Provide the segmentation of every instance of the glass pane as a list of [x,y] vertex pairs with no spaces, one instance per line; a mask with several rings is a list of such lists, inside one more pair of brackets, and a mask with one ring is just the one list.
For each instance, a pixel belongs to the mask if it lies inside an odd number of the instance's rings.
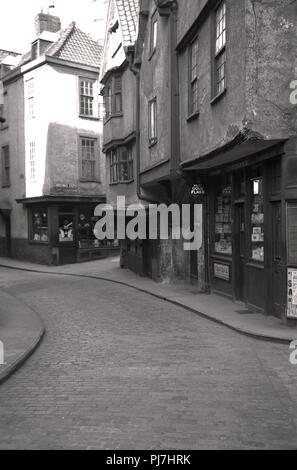
[[263,178],[256,178],[251,180],[251,195],[252,193],[251,202],[251,246],[252,251],[251,256],[254,261],[264,262],[264,206],[263,183]]
[[47,242],[48,240],[48,227],[47,214],[47,210],[39,207],[36,207],[32,208],[32,240],[35,241]]
[[232,190],[231,186],[227,186],[218,190],[218,194],[216,198],[215,219],[215,250],[217,253],[232,254],[232,236],[233,232],[232,221]]
[[59,229],[58,234],[59,242],[63,243],[68,242],[73,242],[74,239],[73,226],[74,219],[72,215],[60,215],[59,218]]

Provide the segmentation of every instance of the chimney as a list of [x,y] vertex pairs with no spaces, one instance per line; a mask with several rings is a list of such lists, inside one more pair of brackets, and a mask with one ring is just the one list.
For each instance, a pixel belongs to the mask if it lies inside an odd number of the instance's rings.
[[43,31],[45,31],[55,33],[61,30],[61,22],[59,18],[59,17],[51,15],[52,14],[39,13],[35,18],[35,28],[37,37],[39,37]]

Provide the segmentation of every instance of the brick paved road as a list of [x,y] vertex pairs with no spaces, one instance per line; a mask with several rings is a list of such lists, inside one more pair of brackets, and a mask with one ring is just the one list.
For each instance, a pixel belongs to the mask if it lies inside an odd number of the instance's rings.
[[297,448],[297,367],[289,364],[288,346],[257,341],[238,334],[189,312],[131,289],[98,280],[43,275],[1,269],[0,286],[40,313],[46,324],[47,333],[40,347],[18,372],[0,387],[0,449],[29,449],[132,449],[271,448]]

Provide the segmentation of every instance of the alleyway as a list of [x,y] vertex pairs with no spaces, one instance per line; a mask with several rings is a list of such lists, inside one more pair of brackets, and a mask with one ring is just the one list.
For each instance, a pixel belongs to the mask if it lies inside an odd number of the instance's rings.
[[126,287],[99,280],[23,272],[0,268],[0,287],[39,313],[46,325],[46,335],[36,352],[13,376],[0,386],[0,449],[129,449],[278,448],[297,448],[297,368],[289,363],[289,350],[287,345],[265,342],[248,338],[178,307]]

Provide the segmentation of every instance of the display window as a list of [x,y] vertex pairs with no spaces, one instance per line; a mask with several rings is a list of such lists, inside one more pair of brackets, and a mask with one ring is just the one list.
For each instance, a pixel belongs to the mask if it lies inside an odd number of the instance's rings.
[[259,177],[251,179],[251,260],[263,263],[264,261],[264,200],[263,181],[263,177]]
[[38,207],[33,207],[30,212],[31,212],[30,219],[30,241],[48,243],[48,214],[46,208]]
[[215,201],[215,252],[221,254],[232,255],[232,189],[231,184],[218,190]]

